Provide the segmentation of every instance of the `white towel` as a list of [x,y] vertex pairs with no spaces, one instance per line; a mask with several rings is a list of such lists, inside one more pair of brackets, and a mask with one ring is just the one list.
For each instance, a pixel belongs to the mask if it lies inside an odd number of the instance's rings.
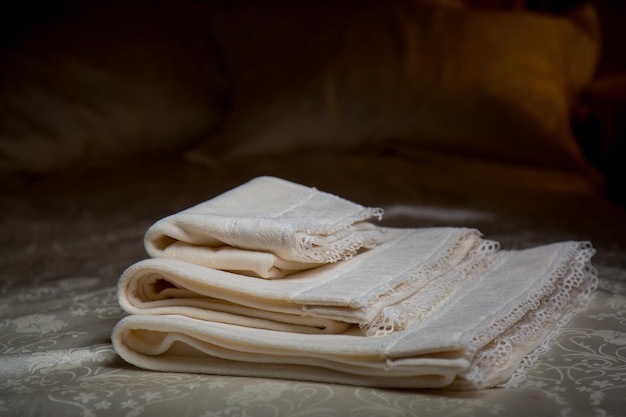
[[170,258],[147,259],[132,266],[120,277],[118,294],[121,306],[131,314],[177,314],[207,320],[275,330],[312,333],[342,332],[351,324],[367,326],[379,315],[384,307],[405,299],[432,281],[454,269],[459,264],[470,259],[477,261],[489,255],[490,251],[484,250],[479,232],[473,229],[459,228],[426,228],[422,229],[380,229],[388,241],[364,252],[347,261],[339,262],[299,272],[278,280],[266,280],[205,267]]
[[372,246],[383,237],[377,227],[365,221],[373,217],[380,219],[383,210],[376,208],[367,208],[331,194],[273,177],[258,177],[213,199],[158,221],[146,233],[145,244],[148,254],[153,257],[169,257],[212,268],[248,274],[264,278],[281,278],[290,273],[322,264],[351,258],[360,248]]
[[[294,379],[396,388],[438,388],[442,387],[483,388],[505,383],[518,373],[532,351],[547,343],[569,316],[583,305],[596,285],[595,271],[588,262],[595,251],[587,242],[565,242],[522,251],[500,251],[486,268],[468,279],[459,281],[459,287],[439,302],[439,306],[401,330],[374,337],[366,337],[358,326],[350,326],[340,334],[310,334],[280,331],[218,322],[176,314],[137,314],[126,317],[115,328],[112,338],[116,350],[125,360],[142,368],[165,371],[210,373]],[[367,253],[384,265],[387,261],[388,249],[395,242],[389,241]]]
[[499,251],[499,243],[483,239],[479,231],[471,228],[443,228],[401,229],[380,227],[366,221],[383,213],[378,209],[368,208],[317,190],[271,177],[260,177],[209,201],[158,221],[145,235],[146,250],[152,257],[129,267],[119,280],[118,299],[124,310],[132,315],[121,320],[112,333],[113,345],[123,359],[140,367],[154,370],[288,378],[397,388],[484,388],[517,381],[539,347],[545,347],[572,314],[584,305],[597,284],[596,273],[590,262],[594,250],[589,242],[565,242],[519,251]]

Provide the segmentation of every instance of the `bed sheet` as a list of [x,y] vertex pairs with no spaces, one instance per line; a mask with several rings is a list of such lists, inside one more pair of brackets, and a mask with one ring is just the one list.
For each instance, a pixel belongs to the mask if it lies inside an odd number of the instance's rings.
[[[424,155],[308,154],[290,158],[249,159],[222,165],[209,160],[192,163],[175,157],[127,163],[81,173],[62,172],[43,178],[15,178],[5,182],[0,200],[0,415],[7,416],[362,416],[504,415],[509,416],[620,416],[626,407],[626,209],[609,201],[585,179],[567,174]],[[143,234],[155,220],[210,198],[258,175],[272,175],[316,187],[366,205],[385,208],[383,224],[391,226],[465,226],[479,228],[485,236],[513,249],[566,240],[590,240],[597,250],[594,262],[601,282],[589,308],[570,322],[550,348],[528,372],[527,380],[516,388],[463,392],[428,390],[391,390],[295,381],[145,371],[124,363],[110,346],[110,331],[124,314],[116,302],[116,282],[123,269],[144,257]]]

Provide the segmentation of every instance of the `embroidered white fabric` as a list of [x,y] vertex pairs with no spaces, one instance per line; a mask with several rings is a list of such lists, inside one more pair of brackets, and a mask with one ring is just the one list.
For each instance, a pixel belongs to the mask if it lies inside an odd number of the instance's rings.
[[[567,320],[588,299],[598,280],[590,263],[594,250],[588,242],[566,242],[518,251],[499,251],[499,242],[482,239],[479,230],[464,228],[395,229],[378,227],[361,221],[380,213],[318,191],[271,178],[260,178],[210,201],[158,222],[146,235],[146,246],[153,257],[129,267],[120,279],[118,293],[120,304],[131,315],[121,320],[112,333],[114,349],[129,362],[145,369],[273,377],[387,387],[476,389],[515,383],[523,378],[524,368]],[[327,264],[302,266],[277,280],[261,280],[232,267],[225,271],[186,258],[176,259],[168,249],[181,245],[213,247],[226,244],[238,251],[231,266],[258,252],[277,254],[282,261],[300,263],[304,258]],[[274,186],[287,203],[269,197]],[[221,256],[219,249],[210,256]]]
[[368,208],[351,202],[334,195],[277,178],[265,176],[256,178],[212,199],[158,221],[146,233],[145,244],[148,254],[153,257],[169,257],[217,269],[232,271],[269,279],[281,278],[295,271],[350,258],[361,248],[373,246],[382,236],[378,228],[365,220],[382,217],[383,211],[379,208]]
[[448,297],[460,288],[460,284],[463,280],[470,279],[484,269],[492,260],[499,247],[499,243],[491,240],[482,240],[475,243],[475,247],[471,251],[466,259],[451,272],[425,286],[417,292],[398,303],[384,307],[374,320],[361,326],[367,336],[380,336],[407,328],[414,322],[419,320],[431,313]]
[[131,314],[178,314],[213,321],[275,330],[311,333],[329,333],[342,332],[352,324],[365,325],[374,319],[382,309],[405,298],[453,269],[467,258],[468,254],[481,240],[479,232],[473,229],[456,228],[391,229],[381,227],[380,232],[387,241],[348,260],[301,271],[278,280],[262,280],[242,274],[223,271],[169,258],[152,258],[134,264],[124,272],[118,284],[120,305]]
[[126,361],[145,369],[179,372],[190,372],[295,379],[381,387],[479,389],[500,385],[509,381],[523,363],[525,357],[539,346],[585,301],[595,284],[593,269],[584,261],[593,252],[587,243],[566,242],[520,251],[500,251],[491,264],[474,278],[461,282],[460,288],[443,301],[438,309],[402,330],[376,337],[367,337],[355,325],[338,334],[312,334],[272,330],[205,320],[179,315],[133,314],[122,319],[115,328],[112,338],[115,349]]
[[[500,333],[494,340],[479,349],[474,358],[474,366],[463,376],[477,387],[486,387],[495,385],[490,376],[494,369],[502,366],[502,362],[509,361],[513,351],[520,358],[512,375],[500,385],[510,387],[519,385],[525,380],[526,369],[536,362],[541,354],[549,350],[549,345],[574,314],[587,306],[591,295],[596,289],[598,284],[597,271],[590,262],[595,250],[589,242],[581,242],[570,246],[542,287],[535,293],[530,293],[527,299],[515,308],[505,317],[494,322],[488,332]],[[482,344],[478,336],[474,341],[478,347]],[[519,317],[524,312],[523,316]]]

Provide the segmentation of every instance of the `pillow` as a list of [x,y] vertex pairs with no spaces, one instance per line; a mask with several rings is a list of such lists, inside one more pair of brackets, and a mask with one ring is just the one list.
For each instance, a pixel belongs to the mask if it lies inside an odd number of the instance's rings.
[[573,103],[592,76],[598,55],[597,20],[593,9],[587,8],[572,16],[541,15],[528,12],[467,9],[452,1],[346,2],[263,2],[224,10],[215,17],[216,38],[222,49],[234,89],[232,110],[216,135],[207,139],[194,153],[229,158],[319,149],[356,149],[400,146],[491,158],[503,161],[577,170],[586,163],[570,130],[570,114]]
[[188,8],[192,2],[112,2],[66,2],[49,4],[43,9],[26,6],[22,17],[16,21],[0,40],[0,172],[44,172],[69,165],[91,167],[105,160],[116,161],[121,157],[172,150],[196,140],[211,129],[222,114],[220,71],[215,61],[201,20],[194,16],[202,14]]

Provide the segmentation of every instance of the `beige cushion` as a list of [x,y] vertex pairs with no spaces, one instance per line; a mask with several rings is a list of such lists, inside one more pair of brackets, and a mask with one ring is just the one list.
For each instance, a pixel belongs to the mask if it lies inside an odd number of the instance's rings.
[[232,112],[218,135],[208,138],[199,151],[206,154],[230,157],[263,153],[279,153],[305,149],[383,147],[414,147],[559,168],[579,169],[585,163],[570,130],[570,113],[574,100],[591,78],[598,55],[597,22],[594,10],[587,8],[572,16],[560,17],[521,12],[465,9],[452,2],[361,2],[359,8],[350,2],[297,2],[298,6],[273,7],[271,2],[223,11],[216,19],[217,38],[223,49],[235,90]]

